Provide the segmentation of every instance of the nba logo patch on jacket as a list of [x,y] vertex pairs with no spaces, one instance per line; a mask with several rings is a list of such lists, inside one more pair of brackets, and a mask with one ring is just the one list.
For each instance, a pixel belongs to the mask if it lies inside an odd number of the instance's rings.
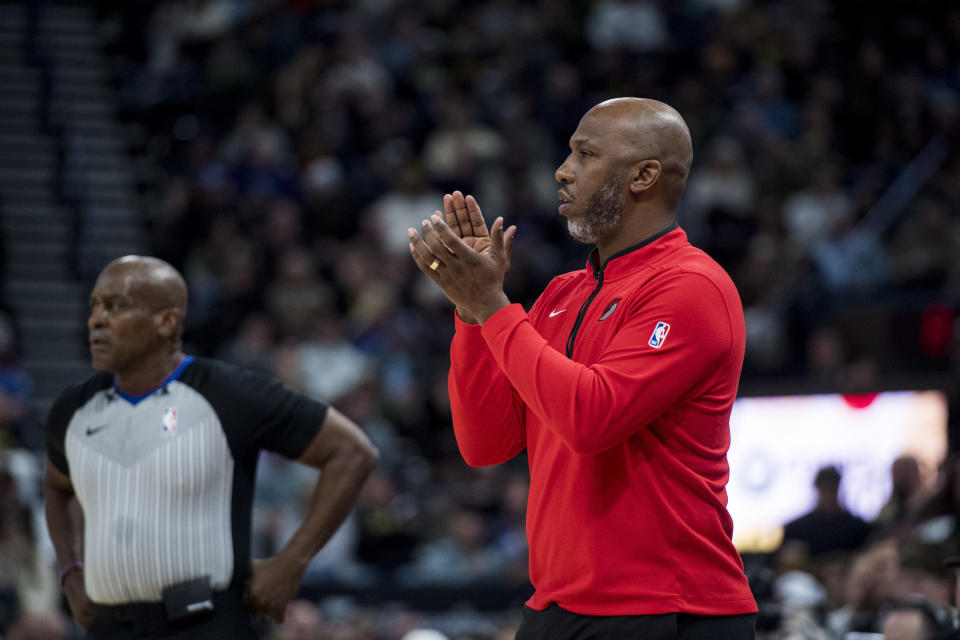
[[670,329],[670,324],[660,321],[656,325],[648,342],[649,346],[657,349],[661,348]]

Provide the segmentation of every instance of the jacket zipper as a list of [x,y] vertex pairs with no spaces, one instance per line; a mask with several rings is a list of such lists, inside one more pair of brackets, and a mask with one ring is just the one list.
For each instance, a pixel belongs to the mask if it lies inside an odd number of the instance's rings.
[[566,354],[568,358],[572,359],[572,357],[576,336],[588,308],[593,300],[599,292],[602,287],[603,281],[603,270],[602,266],[598,271],[595,267],[595,278],[597,282],[596,287],[580,308],[578,315],[567,341],[566,348]]
[[594,276],[597,282],[597,286],[581,307],[575,323],[568,338],[566,346],[566,354],[568,358],[572,359],[572,357],[576,335],[582,323],[584,317],[589,306],[601,289],[603,282],[603,275],[605,266],[613,259],[626,254],[637,250],[657,240],[678,228],[677,222],[673,222],[672,224],[649,238],[638,244],[634,245],[611,256],[599,267],[593,266],[594,272]]

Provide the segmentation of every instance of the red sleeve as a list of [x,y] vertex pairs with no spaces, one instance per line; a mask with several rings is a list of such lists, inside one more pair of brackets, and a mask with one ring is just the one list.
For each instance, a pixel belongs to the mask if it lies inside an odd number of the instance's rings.
[[[622,442],[654,420],[715,372],[733,348],[733,329],[727,303],[716,285],[703,275],[682,272],[658,283],[654,295],[640,297],[628,311],[630,317],[622,324],[594,363],[588,366],[573,361],[555,349],[536,331],[519,304],[501,309],[482,326],[482,333],[492,356],[527,406],[576,453],[587,455],[602,452]],[[670,331],[659,350],[647,344],[658,321],[670,324]],[[585,339],[582,329],[578,339]]]
[[498,464],[511,459],[525,448],[524,405],[492,356],[483,339],[480,326],[465,323],[455,314],[456,331],[451,344],[451,367],[448,378],[448,387],[455,435],[463,458],[470,466],[482,466]]

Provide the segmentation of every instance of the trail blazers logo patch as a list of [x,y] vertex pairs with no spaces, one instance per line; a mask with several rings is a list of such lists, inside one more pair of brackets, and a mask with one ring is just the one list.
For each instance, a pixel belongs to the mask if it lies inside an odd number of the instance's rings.
[[603,321],[610,317],[616,309],[621,298],[615,298],[612,302],[607,308],[598,321]]
[[649,346],[657,349],[661,348],[665,340],[670,329],[670,324],[661,321],[657,323],[648,342]]
[[163,429],[163,435],[170,437],[176,436],[177,426],[177,412],[175,407],[169,407],[164,411],[162,419]]

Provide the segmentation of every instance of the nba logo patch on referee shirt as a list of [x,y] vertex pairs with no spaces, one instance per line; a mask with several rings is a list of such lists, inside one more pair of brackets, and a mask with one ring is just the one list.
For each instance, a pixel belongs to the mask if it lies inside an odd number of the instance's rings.
[[648,342],[649,346],[657,349],[661,348],[670,329],[670,324],[661,321],[657,323]]
[[169,407],[164,411],[162,419],[163,431],[163,435],[170,437],[176,436],[177,424],[177,412],[175,407]]

